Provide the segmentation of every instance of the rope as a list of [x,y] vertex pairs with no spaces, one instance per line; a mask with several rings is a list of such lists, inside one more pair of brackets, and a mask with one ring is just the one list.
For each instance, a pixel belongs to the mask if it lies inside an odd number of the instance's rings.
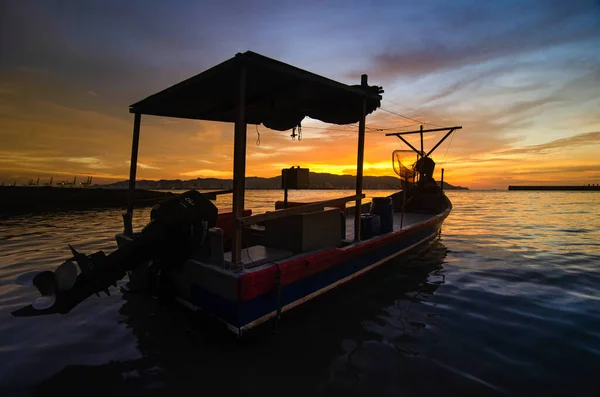
[[403,115],[393,111],[391,111],[382,107],[380,107],[380,109],[391,114],[407,119],[420,124],[427,124],[438,127],[443,128],[443,126],[432,123],[428,123],[423,121]]
[[445,158],[450,146],[451,146],[453,140],[454,134],[454,132],[453,131],[451,138],[451,139],[448,145],[445,153],[443,158],[442,159],[441,163],[440,161],[440,167],[443,163],[444,165]]
[[256,125],[257,138],[256,145],[256,146],[260,146],[260,133],[258,129],[258,125]]
[[[425,123],[420,122],[415,124],[404,125],[400,127],[369,127],[365,126],[366,131],[367,133],[378,132],[389,130],[398,130],[417,125],[423,124]],[[309,129],[326,130],[330,131],[351,132],[355,131],[351,129],[344,129],[324,127],[309,126],[305,126],[304,129]],[[353,125],[343,125],[341,126],[347,126],[349,127]]]

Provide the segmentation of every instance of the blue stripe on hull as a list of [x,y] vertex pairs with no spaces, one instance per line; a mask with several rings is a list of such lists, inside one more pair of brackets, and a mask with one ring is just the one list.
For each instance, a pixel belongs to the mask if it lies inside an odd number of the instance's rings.
[[[356,257],[333,267],[283,287],[281,291],[281,307],[285,306],[301,299],[332,284],[368,267],[435,234],[441,225],[441,220],[439,223],[412,233],[396,243],[382,246],[364,255]],[[191,293],[191,303],[198,306],[211,313],[235,327],[239,328],[277,310],[278,302],[277,291],[272,291],[246,302],[240,304],[228,300],[207,291],[193,283]]]

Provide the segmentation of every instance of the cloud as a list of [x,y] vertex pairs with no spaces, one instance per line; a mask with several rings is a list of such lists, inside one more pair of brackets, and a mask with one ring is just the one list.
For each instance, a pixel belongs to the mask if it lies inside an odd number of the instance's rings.
[[[479,90],[484,86],[487,88],[494,84],[496,79],[501,78],[521,69],[534,70],[539,69],[536,64],[522,62],[517,64],[513,63],[493,66],[482,70],[475,70],[469,73],[464,73],[453,82],[447,86],[439,88],[437,92],[426,97],[421,102],[421,106],[444,99],[451,97],[461,96],[465,90],[472,92]],[[541,84],[533,82],[515,87],[509,87],[510,93],[530,91],[541,88]],[[497,88],[502,89],[502,87],[496,86]]]
[[[567,173],[575,174],[588,173],[595,173],[597,176],[600,175],[600,164],[592,164],[588,165],[577,165],[555,166],[550,166],[539,169],[518,170],[514,171],[514,174],[519,175],[523,175],[529,178],[534,175],[545,175],[552,176],[559,175]],[[576,178],[570,183],[577,183],[579,182]]]
[[67,160],[68,162],[77,163],[89,168],[101,169],[102,168],[108,168],[103,162],[102,160],[96,157],[76,157],[72,158],[68,158]]
[[[153,165],[145,163],[139,161],[137,162],[137,166],[139,169],[148,170],[157,170],[161,169],[160,167]],[[131,162],[129,159],[126,163],[129,167],[131,163]]]
[[180,173],[181,176],[189,177],[212,178],[232,178],[232,171],[223,171],[207,169],[200,169],[196,170],[185,172]]
[[377,75],[391,77],[402,75],[421,75],[468,65],[488,62],[499,58],[517,55],[562,45],[597,39],[600,34],[597,15],[600,10],[597,3],[592,1],[581,1],[573,3],[566,3],[562,1],[547,1],[543,2],[523,1],[516,10],[515,4],[508,2],[483,2],[463,3],[457,8],[454,3],[435,3],[435,12],[428,16],[422,27],[414,33],[417,39],[412,41],[405,39],[406,28],[392,36],[393,40],[386,51],[379,52],[374,58],[373,68]]
[[138,161],[137,166],[142,169],[146,169],[157,170],[161,168],[159,167],[158,167],[143,163],[139,162]]
[[[541,161],[537,151],[561,154],[561,149],[518,148],[525,143],[537,143],[583,131],[599,131],[600,86],[598,5],[589,0],[567,3],[552,1],[484,2],[435,0],[410,4],[397,1],[363,2],[280,2],[273,8],[269,1],[235,2],[236,13],[230,13],[231,5],[218,1],[149,4],[143,0],[132,0],[125,3],[110,0],[98,2],[9,2],[0,15],[0,143],[0,171],[32,177],[38,172],[86,173],[127,178],[131,144],[132,118],[127,105],[220,62],[239,51],[252,50],[332,78],[347,77],[350,83],[358,81],[361,73],[367,71],[373,84],[384,84],[384,108],[429,123],[464,126],[438,149],[435,160],[461,170],[460,178],[494,182],[484,174],[498,175],[514,156],[532,157],[541,165],[552,168],[553,164]],[[142,116],[138,177],[149,179],[171,179],[180,175],[230,177],[232,165],[233,125]],[[310,119],[303,122],[304,142],[292,142],[288,134],[253,127],[248,128],[247,175],[274,176],[284,167],[303,165],[334,172],[355,173],[357,126],[326,125]],[[394,175],[389,162],[390,152],[401,144],[396,138],[384,138],[382,128],[405,129],[414,122],[380,110],[367,118],[365,173]],[[584,145],[566,147],[581,152],[588,150]],[[257,129],[261,135],[261,147],[255,147]],[[513,150],[531,150],[517,154],[503,153]]]
[[577,147],[592,145],[600,145],[600,132],[589,132],[585,133],[582,133],[569,137],[557,139],[546,143],[535,145],[531,145],[502,151],[498,153],[504,155],[527,154],[546,154],[553,151],[560,151]]

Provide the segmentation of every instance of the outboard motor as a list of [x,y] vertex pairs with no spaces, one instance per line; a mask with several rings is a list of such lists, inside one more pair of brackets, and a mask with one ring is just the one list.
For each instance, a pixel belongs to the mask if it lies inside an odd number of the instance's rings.
[[135,235],[130,241],[108,255],[101,251],[88,255],[80,253],[70,246],[73,256],[58,267],[54,272],[48,271],[24,274],[15,281],[23,285],[34,285],[42,296],[29,305],[13,312],[13,316],[21,317],[60,313],[64,315],[92,294],[102,292],[109,294],[109,287],[125,276],[126,272],[133,270],[146,261],[157,261],[165,272],[180,265],[194,253],[204,247],[209,228],[216,226],[218,211],[214,204],[197,191],[190,191],[168,199],[152,208],[150,221],[139,234]]

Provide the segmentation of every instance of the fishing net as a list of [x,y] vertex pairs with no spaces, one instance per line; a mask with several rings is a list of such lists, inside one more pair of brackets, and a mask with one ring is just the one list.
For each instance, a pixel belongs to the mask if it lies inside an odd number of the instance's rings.
[[392,159],[394,172],[403,180],[410,183],[414,182],[416,172],[414,168],[415,157],[415,153],[410,150],[395,150],[392,154]]

